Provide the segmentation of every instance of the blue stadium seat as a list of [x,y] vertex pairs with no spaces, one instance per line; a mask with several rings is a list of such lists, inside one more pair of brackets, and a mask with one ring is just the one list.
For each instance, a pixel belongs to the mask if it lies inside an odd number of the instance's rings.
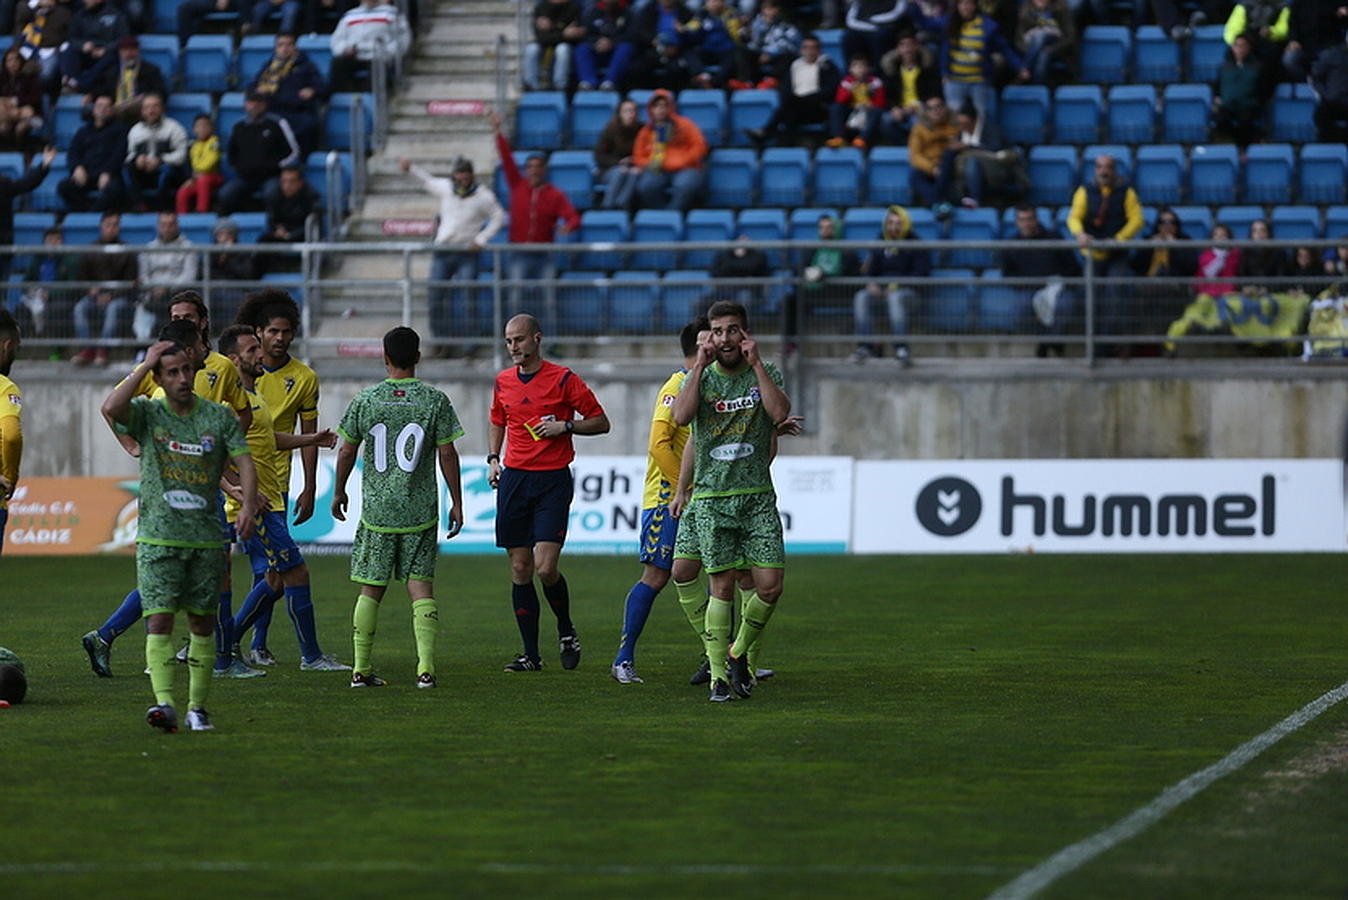
[[[318,191],[323,198],[325,206],[330,204],[327,188],[327,156],[331,151],[314,151],[307,156],[304,172],[306,181]],[[354,174],[350,152],[338,152],[338,168],[341,173],[342,190],[343,196],[349,198]]]
[[1298,143],[1314,141],[1318,135],[1313,119],[1316,99],[1309,85],[1284,83],[1277,86],[1269,109],[1271,140]]
[[619,95],[613,91],[589,91],[577,93],[572,100],[569,109],[570,142],[572,146],[580,148],[595,146],[604,127],[614,115],[619,102]]
[[973,280],[976,274],[968,268],[939,268],[931,270],[931,281],[926,284],[925,297],[920,297],[918,306],[922,310],[914,324],[921,330],[940,333],[969,333],[972,329],[975,309],[973,288],[968,284],[940,283],[945,279],[959,280],[964,279]]
[[1149,143],[1154,139],[1156,124],[1157,94],[1152,85],[1119,85],[1111,88],[1108,95],[1108,127],[1109,141],[1117,143]]
[[43,232],[54,224],[55,216],[50,212],[16,212],[14,216],[14,245],[40,245],[43,241]]
[[1103,92],[1099,85],[1065,85],[1058,88],[1055,94],[1053,110],[1054,140],[1061,143],[1091,143],[1100,140],[1100,125],[1103,112]]
[[1300,163],[1300,200],[1307,203],[1342,203],[1345,198],[1345,183],[1348,179],[1348,148],[1341,144],[1307,144],[1301,148]]
[[779,100],[776,90],[741,90],[731,94],[729,110],[730,145],[740,147],[749,146],[751,142],[744,129],[762,127],[778,104]]
[[679,93],[677,100],[678,113],[694,122],[701,131],[709,147],[718,147],[726,142],[726,131],[727,111],[726,94],[720,90],[696,89],[686,89]]
[[[252,83],[273,55],[275,43],[275,36],[271,34],[250,34],[241,38],[237,52],[239,76],[242,84]],[[322,70],[326,79],[327,74],[326,70]]]
[[331,43],[331,36],[327,34],[306,34],[299,37],[297,41],[297,49],[308,57],[324,76],[325,80],[330,77],[332,56]]
[[[688,242],[714,242],[725,243],[733,240],[736,235],[734,213],[731,209],[693,209],[687,213],[684,223],[684,240]],[[697,249],[684,251],[684,266],[689,269],[701,268],[705,280],[705,273],[717,251],[709,249]]]
[[608,302],[608,291],[607,282],[602,271],[573,270],[560,273],[561,284],[557,287],[558,328],[564,334],[595,334],[603,331],[606,326]]
[[129,212],[122,215],[120,233],[122,241],[126,244],[133,246],[139,246],[147,244],[156,236],[157,213],[143,213]]
[[1182,229],[1194,239],[1206,238],[1210,235],[1214,221],[1210,208],[1206,206],[1173,206],[1173,210],[1180,219]]
[[1187,76],[1190,81],[1209,83],[1215,81],[1228,51],[1223,36],[1224,26],[1219,24],[1201,26],[1194,29],[1194,33],[1188,44]]
[[1190,176],[1191,198],[1195,203],[1228,204],[1236,202],[1237,189],[1238,151],[1234,145],[1202,145],[1193,147],[1190,157]]
[[22,153],[15,151],[0,152],[0,174],[16,179],[22,176],[26,170]]
[[647,119],[648,104],[650,99],[654,92],[654,89],[633,89],[628,92],[625,99],[631,100],[637,104],[637,115],[638,121],[645,123]]
[[217,133],[220,137],[223,158],[225,148],[228,146],[229,138],[235,124],[244,118],[244,101],[245,95],[241,92],[223,93],[219,98],[218,106],[215,117]]
[[[673,243],[683,240],[684,234],[683,218],[677,210],[641,209],[636,214],[633,221],[632,241],[638,243],[648,242]],[[672,250],[635,251],[629,261],[630,266],[639,269],[671,270],[678,266],[679,252]]]
[[[736,219],[736,237],[743,235],[757,242],[786,240],[787,223],[785,210],[778,208],[743,209]],[[771,266],[775,268],[786,264],[784,251],[779,248],[763,249]]]
[[1172,84],[1165,87],[1163,94],[1163,140],[1172,143],[1195,143],[1207,140],[1209,118],[1212,105],[1212,90],[1207,84]]
[[839,214],[837,209],[825,207],[804,207],[791,210],[788,217],[788,224],[787,239],[795,241],[810,241],[817,240],[817,222],[823,216],[827,216],[837,219]]
[[[193,139],[193,122],[197,116],[203,114],[211,117],[214,122],[212,97],[209,93],[199,92],[177,92],[169,95],[166,105],[166,112],[168,116],[180,122],[188,132],[189,140]],[[229,134],[222,134],[216,130],[221,139],[222,149],[227,143]]]
[[516,115],[516,142],[522,148],[554,149],[566,146],[565,134],[566,112],[566,98],[564,93],[559,91],[535,91],[524,93],[520,98]]
[[651,333],[660,325],[657,295],[660,272],[651,270],[624,270],[614,274],[609,286],[609,317],[606,330],[622,333]]
[[847,68],[847,61],[844,56],[842,46],[843,29],[822,29],[815,32],[821,43],[821,52],[828,57],[838,66],[839,70],[845,73]]
[[260,237],[264,234],[266,226],[266,213],[258,211],[232,213],[231,217],[239,227],[239,243],[256,243]]
[[1120,26],[1089,26],[1084,30],[1080,58],[1081,80],[1088,83],[1119,84],[1127,81],[1128,68],[1132,53],[1132,33],[1128,28]]
[[1348,235],[1348,206],[1339,205],[1332,206],[1325,210],[1325,221],[1324,236],[1328,239],[1338,239]]
[[[924,208],[908,208],[908,212],[913,233],[922,240],[931,241],[940,240],[942,236],[942,224],[936,217],[932,210]],[[878,229],[875,236],[879,235]]]
[[54,159],[48,175],[39,186],[28,195],[28,208],[32,211],[52,211],[64,209],[64,204],[57,192],[57,184],[69,174],[69,166],[66,152],[59,152]]
[[866,202],[873,204],[907,204],[911,202],[911,189],[909,183],[910,166],[907,147],[897,147],[881,146],[870,148],[866,170]]
[[180,63],[182,86],[186,91],[227,91],[233,78],[233,45],[231,36],[218,34],[193,34],[188,38]]
[[58,98],[52,113],[53,142],[59,149],[68,149],[75,133],[85,124],[84,113],[82,102],[83,96],[79,94],[64,94]]
[[1115,159],[1117,173],[1131,182],[1133,178],[1134,167],[1133,154],[1130,147],[1120,144],[1093,144],[1085,147],[1082,152],[1081,163],[1080,183],[1084,184],[1094,179],[1094,160],[1101,155],[1109,155]]
[[1079,183],[1078,173],[1079,160],[1076,148],[1072,146],[1052,145],[1039,145],[1029,149],[1028,172],[1031,186],[1029,201],[1036,204],[1049,205],[1058,205],[1070,203],[1074,192]]
[[763,151],[759,161],[759,203],[775,206],[798,206],[805,204],[810,163],[808,150],[798,147],[771,147]]
[[565,193],[578,211],[589,209],[593,204],[595,161],[591,150],[559,150],[551,154],[548,160],[548,179]]
[[1215,222],[1229,226],[1235,238],[1244,238],[1249,236],[1249,227],[1255,220],[1267,218],[1262,207],[1246,205],[1219,206],[1216,211]]
[[705,301],[708,276],[706,270],[684,269],[665,272],[657,303],[661,312],[660,328],[666,332],[675,332],[698,315],[704,314],[708,305]]
[[1297,240],[1310,240],[1319,238],[1321,234],[1321,217],[1319,208],[1311,206],[1274,206],[1270,220],[1273,235],[1280,239]]
[[102,213],[94,212],[70,212],[65,217],[62,223],[63,233],[65,243],[72,246],[91,245],[97,241],[99,234],[99,223]]
[[1247,157],[1243,167],[1244,197],[1247,202],[1256,203],[1287,204],[1292,201],[1296,162],[1291,144],[1251,144],[1247,150]]
[[[844,212],[841,238],[848,241],[864,241],[877,240],[881,238],[883,223],[887,210],[882,207],[853,207]],[[864,256],[867,251],[859,249],[858,253]]]
[[[195,244],[212,244],[212,230],[217,219],[215,213],[186,213],[179,215],[179,224],[181,232],[191,241]],[[310,154],[314,156],[323,154]],[[310,178],[306,173],[306,179]]]
[[1155,83],[1168,84],[1180,81],[1180,45],[1174,41],[1157,25],[1140,26],[1135,32],[1134,57],[1134,81],[1142,83]]
[[1004,138],[1009,142],[1036,145],[1044,142],[1047,137],[1046,126],[1050,118],[1050,96],[1048,88],[1042,85],[1009,85],[1002,89],[999,107],[1000,122]]
[[711,152],[708,163],[708,201],[709,206],[739,208],[752,205],[755,201],[759,170],[757,155],[753,150],[734,148],[719,148]]
[[1001,270],[984,270],[981,282],[976,288],[976,317],[978,329],[985,332],[1014,333],[1024,331],[1029,322],[1032,312],[1030,305],[1030,293],[1024,289],[1000,283]]
[[[602,210],[591,209],[582,214],[578,238],[581,243],[607,242],[614,243],[628,242],[631,237],[631,225],[624,210]],[[615,251],[588,251],[577,254],[576,264],[579,268],[613,270],[624,267],[623,254]]]
[[818,150],[815,155],[814,188],[813,196],[816,203],[850,206],[860,202],[865,160],[860,150],[854,147],[829,148],[825,147]]
[[179,51],[178,41],[175,34],[143,34],[138,37],[142,58],[157,66],[161,71],[167,84],[172,85],[178,69]]
[[1183,202],[1187,168],[1187,161],[1182,147],[1172,144],[1143,146],[1138,149],[1134,182],[1140,200],[1145,204],[1174,204]]
[[[991,208],[983,207],[975,209],[966,209],[960,208],[955,210],[948,236],[950,240],[997,240],[1000,227],[996,210]],[[946,262],[949,266],[981,269],[993,266],[995,262],[994,251],[985,249],[949,250],[946,255]]]
[[329,149],[352,150],[352,125],[357,98],[362,105],[363,130],[368,139],[373,130],[375,99],[372,93],[333,93],[329,98],[327,115],[324,117],[323,136],[324,145]]

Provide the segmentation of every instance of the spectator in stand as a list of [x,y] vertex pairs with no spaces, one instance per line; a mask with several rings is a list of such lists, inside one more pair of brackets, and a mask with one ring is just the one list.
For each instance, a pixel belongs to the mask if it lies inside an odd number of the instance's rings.
[[1016,44],[1024,55],[1024,65],[1031,73],[1034,84],[1048,85],[1052,83],[1054,67],[1060,65],[1065,68],[1070,65],[1077,38],[1075,23],[1065,0],[1026,0],[1020,7],[1016,33]]
[[237,13],[240,20],[239,31],[242,36],[250,32],[252,27],[248,13],[251,9],[251,0],[185,0],[176,9],[177,34],[180,47],[184,47],[193,34],[202,33],[204,24],[208,16],[217,13]]
[[625,98],[618,106],[613,117],[606,125],[600,135],[594,151],[594,157],[604,189],[603,207],[610,209],[631,209],[634,192],[641,170],[634,164],[633,153],[637,136],[643,125],[638,120],[638,107],[636,101]]
[[[522,175],[515,162],[509,142],[502,131],[500,115],[492,111],[490,115],[500,161],[510,193],[509,204],[510,215],[509,240],[512,245],[549,244],[577,230],[581,218],[563,191],[547,181],[547,168],[543,156],[533,154],[526,160],[525,171]],[[537,299],[532,291],[526,296],[523,281],[547,280],[543,296],[545,314],[542,318],[544,333],[555,334],[557,322],[555,279],[556,270],[551,253],[521,249],[509,253],[508,276],[516,285],[511,292],[511,315],[523,312],[527,298],[531,304]]]
[[69,339],[74,336],[73,321],[73,308],[79,290],[55,288],[56,283],[78,281],[80,259],[74,254],[62,252],[63,236],[60,227],[52,227],[44,231],[43,242],[48,252],[34,255],[30,260],[23,279],[27,284],[15,315],[24,334],[49,339]]
[[112,116],[112,97],[100,94],[94,101],[91,110],[91,120],[80,128],[73,137],[67,156],[70,175],[58,184],[58,192],[67,211],[81,211],[90,209],[101,211],[120,209],[127,197],[121,175],[127,155],[127,128]]
[[[261,276],[261,270],[258,264],[259,255],[249,252],[230,252],[226,249],[216,249],[208,254],[209,275],[214,282],[252,282]],[[246,284],[221,287],[214,287],[209,291],[210,319],[217,322],[233,322],[247,290],[252,288]],[[213,247],[228,248],[238,244],[239,227],[233,219],[226,217],[217,219],[212,228]]]
[[629,0],[595,0],[583,13],[583,23],[586,28],[586,38],[575,47],[576,70],[579,90],[590,90],[596,87],[605,90],[616,90],[622,86],[636,49],[629,35]]
[[638,68],[638,82],[654,87],[664,87],[676,93],[694,86],[703,71],[692,39],[686,33],[679,37],[673,37],[662,31],[655,40],[655,53],[644,58]]
[[25,60],[37,61],[44,93],[54,95],[59,92],[61,80],[61,48],[67,42],[72,16],[70,4],[61,0],[29,0],[20,3],[14,32],[16,45]]
[[371,89],[370,66],[377,58],[385,61],[391,86],[394,62],[406,54],[411,45],[411,28],[406,18],[395,6],[383,0],[363,0],[360,4],[344,14],[333,31],[330,42],[333,56],[330,72],[331,90],[335,92],[357,92]]
[[287,122],[268,113],[266,95],[251,93],[245,99],[245,117],[235,124],[227,145],[227,159],[235,174],[221,189],[219,197],[220,215],[229,215],[238,210],[255,194],[268,188],[279,175],[282,167],[298,165],[301,159],[300,148]]
[[746,134],[756,143],[761,145],[775,140],[778,131],[782,130],[794,137],[802,127],[827,123],[832,102],[836,96],[841,77],[837,66],[823,53],[818,37],[811,34],[802,38],[800,53],[791,63],[785,76],[777,87],[779,101],[762,127],[746,129]]
[[954,10],[939,19],[918,15],[914,16],[920,28],[941,34],[940,64],[945,86],[945,101],[951,108],[959,109],[967,99],[972,101],[982,121],[996,121],[997,80],[993,54],[999,54],[1016,73],[1018,80],[1027,81],[1031,76],[1019,54],[1010,45],[993,19],[980,11],[977,0],[955,0]]
[[[642,87],[657,87],[660,83],[654,80],[656,70],[677,67],[677,60],[682,53],[691,54],[695,33],[692,26],[694,12],[681,0],[649,0],[644,5],[638,4],[629,17],[628,39],[634,47],[629,68],[631,82]],[[691,78],[692,68],[691,61],[687,67]]]
[[1319,99],[1314,115],[1319,141],[1325,143],[1348,143],[1348,44],[1342,41],[1320,54],[1312,68],[1311,83]]
[[1288,40],[1281,62],[1285,77],[1292,82],[1303,82],[1308,79],[1316,61],[1321,53],[1344,41],[1345,30],[1348,26],[1348,4],[1340,0],[1291,0],[1288,24]]
[[64,83],[70,90],[83,93],[91,89],[96,64],[114,53],[118,42],[131,34],[126,18],[116,6],[103,0],[84,0],[83,6],[73,15],[67,35],[67,44],[61,52],[60,68]]
[[[96,245],[101,246],[104,251],[82,254],[79,268],[79,281],[91,283],[86,293],[74,306],[73,317],[76,338],[83,343],[92,340],[96,329],[99,339],[109,341],[129,334],[132,298],[138,276],[137,254],[125,251],[120,234],[121,215],[107,210],[101,217]],[[78,366],[93,364],[101,366],[108,363],[109,349],[105,346],[87,346],[71,360]]]
[[[126,183],[133,197],[151,210],[166,210],[173,208],[175,192],[187,175],[188,141],[186,131],[179,122],[164,115],[164,100],[156,94],[147,94],[141,104],[141,120],[131,128],[127,138]],[[151,331],[146,335],[146,341],[157,332]]]
[[[880,239],[891,244],[887,247],[870,251],[862,264],[862,274],[872,280],[855,293],[853,300],[856,334],[868,335],[872,333],[870,306],[874,300],[882,300],[886,303],[891,333],[902,336],[907,333],[907,311],[916,299],[916,282],[927,278],[931,270],[931,253],[925,249],[905,248],[903,242],[920,240],[912,229],[911,219],[905,207],[893,205],[887,208]],[[860,343],[852,355],[851,360],[859,364],[880,353],[879,345],[872,343]],[[909,348],[906,343],[899,342],[894,345],[894,356],[905,367],[911,364]]]
[[795,342],[802,324],[800,303],[804,301],[807,314],[810,308],[826,304],[835,304],[849,301],[853,292],[851,286],[837,283],[838,279],[857,277],[860,271],[860,260],[855,251],[828,246],[839,238],[838,220],[828,215],[821,215],[817,221],[817,235],[821,243],[814,251],[801,271],[799,288],[785,297],[783,309],[783,333],[788,353],[796,351]]
[[1263,135],[1262,121],[1268,97],[1263,67],[1253,54],[1251,39],[1246,35],[1239,35],[1234,40],[1227,58],[1220,69],[1214,91],[1213,118],[1215,129],[1232,140],[1243,153],[1249,144],[1259,140]]
[[36,61],[26,62],[17,46],[4,52],[3,62],[0,66],[0,146],[10,147],[21,150],[27,147],[29,137],[37,135],[43,128],[41,113],[43,100],[39,66]]
[[1017,152],[1007,149],[996,122],[980,120],[972,103],[967,103],[957,114],[957,137],[942,155],[938,173],[937,194],[942,201],[953,203],[958,202],[966,208],[977,208],[989,194],[1017,203],[1028,188],[1028,177]]
[[[12,246],[14,242],[13,201],[38,187],[46,177],[56,154],[55,148],[47,146],[39,160],[17,179],[12,179],[4,175],[0,175],[0,246]],[[7,283],[14,257],[9,254],[0,254],[0,284]],[[0,295],[0,307],[4,306],[3,295]]]
[[912,31],[904,31],[899,36],[896,48],[882,58],[882,74],[886,81],[886,94],[891,106],[881,121],[881,133],[886,144],[907,145],[913,126],[921,116],[924,102],[933,97],[944,97],[940,74],[927,52]]
[[744,89],[754,87],[769,89],[777,87],[786,74],[793,59],[799,54],[802,38],[798,29],[782,17],[780,0],[762,0],[758,14],[750,22],[747,35],[737,55],[737,78],[727,82],[732,89]]
[[880,68],[882,57],[895,46],[899,23],[909,5],[907,0],[855,0],[848,6],[842,38],[842,52],[849,60],[859,55],[864,56],[873,68]]
[[[359,5],[355,0],[306,0],[304,17],[305,21],[304,33],[309,34],[331,34],[347,10]],[[406,19],[409,23],[409,29],[413,28],[417,18],[418,4],[415,0],[411,0],[407,5]]]
[[[1169,207],[1162,207],[1157,213],[1155,226],[1148,238],[1151,243],[1148,247],[1133,251],[1130,262],[1131,270],[1141,280],[1135,294],[1136,301],[1129,327],[1139,334],[1162,333],[1170,323],[1181,316],[1190,299],[1187,282],[1198,270],[1197,252],[1192,249],[1173,246],[1173,242],[1190,240],[1177,213]],[[1186,282],[1170,283],[1168,279],[1186,279]]]
[[1049,340],[1039,344],[1035,355],[1042,358],[1052,355],[1063,356],[1065,347],[1060,337],[1078,329],[1080,318],[1080,295],[1077,286],[1067,284],[1065,280],[1079,278],[1080,269],[1076,254],[1071,249],[1024,246],[1023,242],[1038,242],[1060,240],[1059,236],[1044,228],[1033,206],[1021,205],[1015,209],[1016,246],[1001,253],[1002,276],[1007,279],[1036,279],[1036,284],[1011,284],[1027,311],[1033,313]]
[[522,62],[522,76],[525,90],[567,90],[570,82],[573,46],[585,38],[586,28],[582,22],[580,4],[574,0],[538,0],[533,9],[534,40],[525,46]]
[[261,32],[268,18],[279,17],[278,34],[294,35],[298,33],[304,8],[301,0],[253,0],[251,7],[246,12],[252,31]]
[[220,170],[221,151],[219,138],[216,134],[213,120],[206,114],[198,114],[193,121],[194,139],[188,150],[191,175],[178,189],[175,201],[175,209],[180,215],[193,211],[205,213],[210,211],[214,194],[223,184],[224,180]]
[[148,249],[138,255],[138,278],[141,291],[139,305],[133,318],[133,333],[138,340],[149,341],[168,318],[170,296],[188,288],[196,289],[200,274],[200,254],[190,252],[173,252],[192,247],[193,243],[181,231],[176,212],[159,212],[156,224],[156,237],[149,242]]
[[[1287,288],[1278,281],[1287,277],[1291,271],[1287,255],[1281,247],[1245,247],[1236,270],[1241,292],[1255,296],[1283,291]],[[1272,239],[1271,227],[1266,220],[1259,219],[1252,222],[1249,229],[1249,240],[1263,242]]]
[[1340,278],[1348,276],[1348,243],[1343,243],[1336,247],[1325,251],[1324,268],[1325,274]]
[[1287,0],[1239,0],[1232,9],[1223,29],[1223,37],[1227,45],[1233,48],[1237,37],[1244,35],[1250,39],[1252,52],[1268,72],[1276,73],[1281,63],[1284,48],[1288,42],[1291,12]]
[[924,102],[925,114],[912,129],[909,138],[910,186],[915,202],[922,206],[930,206],[937,202],[939,195],[939,178],[941,161],[945,152],[959,143],[959,128],[951,119],[948,106],[942,96],[934,96]]
[[[686,214],[701,198],[705,184],[704,162],[708,153],[707,144],[698,126],[687,118],[677,115],[673,95],[669,90],[656,89],[648,102],[648,120],[638,133],[633,152],[633,164],[641,170],[635,189],[639,205],[644,208],[663,208],[676,209]],[[669,200],[664,199],[668,190]]]
[[278,181],[264,190],[264,201],[267,217],[266,230],[259,240],[263,243],[300,243],[306,239],[306,224],[309,217],[321,212],[321,198],[317,191],[304,180],[301,170],[296,166],[282,167]]
[[296,38],[293,33],[283,32],[276,35],[273,54],[245,90],[263,97],[271,114],[286,121],[298,144],[302,155],[312,152],[317,146],[320,118],[320,107],[326,93],[324,79],[307,55],[297,49]]
[[130,126],[141,120],[141,105],[144,98],[152,93],[162,100],[167,96],[165,80],[162,73],[155,64],[141,58],[139,39],[128,35],[117,42],[117,56],[106,55],[90,74],[91,94],[107,94],[113,98],[113,114]]
[[719,300],[737,301],[752,313],[761,313],[767,284],[721,284],[721,280],[768,279],[772,273],[766,254],[752,245],[750,236],[741,234],[735,243],[715,255],[710,266],[709,274],[713,280],[712,291],[706,305]]
[[694,35],[694,52],[700,70],[695,77],[696,86],[700,88],[723,88],[735,70],[735,62],[740,43],[741,20],[735,12],[726,9],[726,0],[704,0],[700,16],[693,21]]
[[[440,202],[438,225],[433,242],[439,248],[432,257],[428,295],[431,335],[438,340],[454,335],[486,335],[493,331],[487,316],[476,301],[483,295],[472,286],[477,279],[482,250],[499,231],[504,222],[504,211],[492,191],[476,183],[472,161],[461,157],[454,162],[449,179],[438,178],[406,159],[400,161],[401,170],[415,175]],[[432,349],[432,355],[447,355],[449,347],[438,345]],[[442,286],[447,280],[470,286],[452,289]]]
[[[1116,159],[1106,153],[1094,159],[1093,180],[1075,190],[1067,223],[1068,229],[1076,239],[1080,252],[1093,260],[1093,275],[1098,278],[1126,279],[1130,272],[1127,251],[1095,249],[1093,245],[1096,240],[1129,240],[1141,231],[1144,224],[1143,210],[1136,192],[1118,172]],[[1122,283],[1105,283],[1097,293],[1099,333],[1107,335],[1124,333],[1128,291]],[[1100,351],[1106,355],[1117,352],[1126,357],[1128,350],[1102,346]]]
[[1318,253],[1310,247],[1297,247],[1294,252],[1289,277],[1297,279],[1296,283],[1284,289],[1292,291],[1298,291],[1314,298],[1330,284],[1324,277],[1325,273],[1323,261]]
[[870,65],[865,55],[857,55],[849,62],[849,73],[839,84],[830,108],[830,137],[827,142],[828,147],[842,147],[847,141],[847,135],[853,135],[851,142],[856,147],[865,149],[874,143],[883,112],[887,109],[888,102],[883,81],[870,72]]
[[[1199,253],[1194,294],[1205,294],[1215,298],[1237,290],[1237,286],[1233,281],[1240,266],[1242,252],[1240,248],[1213,245]],[[1232,233],[1229,227],[1220,223],[1211,228],[1210,239],[1215,242],[1228,242],[1232,240]]]

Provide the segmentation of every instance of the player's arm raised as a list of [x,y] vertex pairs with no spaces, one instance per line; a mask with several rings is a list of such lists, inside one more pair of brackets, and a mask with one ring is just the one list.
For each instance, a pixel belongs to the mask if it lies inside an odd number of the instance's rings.
[[136,367],[129,376],[121,381],[105,399],[101,407],[101,412],[108,423],[126,424],[129,419],[131,402],[136,393],[137,387],[147,374],[152,371],[165,351],[175,346],[173,341],[160,341],[151,346],[147,351],[144,359]]
[[438,447],[438,459],[440,470],[449,491],[451,506],[449,513],[449,529],[445,539],[451,539],[462,529],[464,518],[462,495],[460,458],[452,440]]
[[679,425],[687,425],[695,419],[700,393],[700,383],[703,371],[715,356],[715,345],[709,333],[705,340],[699,343],[697,357],[685,380],[673,406],[672,413],[675,422]]
[[746,331],[741,346],[745,359],[754,370],[759,389],[762,407],[774,423],[781,423],[789,417],[791,410],[791,400],[778,385],[759,354],[757,341]]

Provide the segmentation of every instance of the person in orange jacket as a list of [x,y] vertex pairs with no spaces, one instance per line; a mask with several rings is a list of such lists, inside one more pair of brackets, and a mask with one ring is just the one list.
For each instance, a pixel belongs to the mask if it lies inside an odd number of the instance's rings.
[[648,100],[648,121],[638,133],[633,152],[633,164],[642,170],[635,187],[639,206],[646,208],[670,208],[685,213],[699,202],[704,190],[706,177],[703,165],[708,153],[707,143],[698,126],[689,119],[676,114],[673,94],[665,89],[656,89]]

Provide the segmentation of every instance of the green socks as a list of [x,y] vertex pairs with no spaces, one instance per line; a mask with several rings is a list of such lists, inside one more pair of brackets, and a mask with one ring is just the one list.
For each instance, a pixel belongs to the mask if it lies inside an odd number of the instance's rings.
[[353,617],[354,672],[366,675],[371,674],[371,655],[379,608],[379,603],[361,593],[356,602]]
[[705,629],[705,620],[708,599],[706,591],[700,580],[695,580],[685,583],[674,582],[679,604],[695,633],[702,637]]
[[156,703],[172,706],[174,702],[172,693],[175,673],[174,666],[174,652],[172,644],[172,636],[167,634],[146,634],[145,656]]
[[776,607],[776,604],[768,604],[759,599],[756,593],[750,593],[745,597],[740,628],[730,652],[737,659],[750,650],[761,634]]
[[193,633],[189,635],[188,665],[189,671],[189,709],[203,709],[212,679],[215,654],[215,643],[213,635],[201,636]]
[[413,628],[418,658],[418,674],[434,674],[434,652],[436,635],[438,628],[438,612],[436,602],[433,598],[426,598],[412,602]]
[[[758,597],[756,590],[751,589],[747,591],[737,586],[740,603],[739,608],[740,620],[743,621],[751,599],[756,601]],[[749,647],[747,661],[750,672],[756,672],[759,653],[759,641],[755,640]]]
[[706,647],[712,680],[725,679],[727,672],[726,649],[730,630],[732,610],[732,602],[719,599],[715,597],[708,597],[704,631],[701,633]]

